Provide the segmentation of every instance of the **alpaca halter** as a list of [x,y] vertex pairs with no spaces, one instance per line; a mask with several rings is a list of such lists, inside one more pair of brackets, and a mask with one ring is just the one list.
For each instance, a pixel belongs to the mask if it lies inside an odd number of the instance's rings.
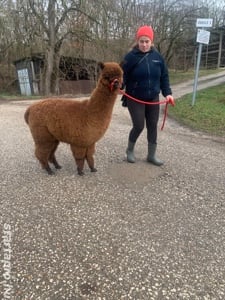
[[110,90],[112,93],[114,86],[115,88],[115,84],[118,84],[119,87],[119,79],[115,78],[110,84]]

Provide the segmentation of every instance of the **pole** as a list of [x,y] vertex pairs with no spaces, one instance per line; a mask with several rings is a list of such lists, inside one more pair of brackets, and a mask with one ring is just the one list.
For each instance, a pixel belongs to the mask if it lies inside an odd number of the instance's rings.
[[192,106],[194,106],[196,97],[197,86],[198,80],[199,69],[200,65],[201,57],[202,47],[202,43],[199,44],[198,54],[196,68],[195,75],[194,84],[193,91]]
[[219,46],[218,60],[217,64],[217,68],[220,68],[221,60],[222,46],[223,35],[223,31],[221,29],[220,33]]

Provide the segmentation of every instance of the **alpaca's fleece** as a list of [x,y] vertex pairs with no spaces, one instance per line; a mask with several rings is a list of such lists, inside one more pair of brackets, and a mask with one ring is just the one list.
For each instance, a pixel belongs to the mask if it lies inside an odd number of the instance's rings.
[[86,158],[91,171],[97,171],[94,167],[94,161],[93,156],[96,142],[103,136],[109,125],[111,118],[114,104],[118,94],[118,91],[122,83],[122,70],[118,64],[112,62],[110,63],[100,63],[101,73],[97,85],[89,99],[82,100],[54,99],[47,99],[31,105],[26,111],[24,117],[29,127],[35,143],[35,153],[42,166],[49,174],[53,173],[48,163],[49,162],[53,163],[56,168],[61,168],[55,158],[55,152],[59,142],[64,142],[70,144],[72,152],[77,164],[78,174],[83,175],[84,162]]

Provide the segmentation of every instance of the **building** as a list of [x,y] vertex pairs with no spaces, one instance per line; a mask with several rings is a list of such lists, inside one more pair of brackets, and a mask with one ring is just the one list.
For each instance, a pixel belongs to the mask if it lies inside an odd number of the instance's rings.
[[[97,74],[97,64],[94,60],[69,57],[62,56],[60,59],[60,63],[59,67],[60,71],[59,86],[59,94],[70,94],[77,95],[88,94],[92,91],[96,84]],[[18,82],[21,94],[26,96],[43,94],[43,75],[44,71],[45,63],[44,55],[39,54],[29,57],[25,57],[18,60],[14,61],[14,66],[15,64],[17,74]]]

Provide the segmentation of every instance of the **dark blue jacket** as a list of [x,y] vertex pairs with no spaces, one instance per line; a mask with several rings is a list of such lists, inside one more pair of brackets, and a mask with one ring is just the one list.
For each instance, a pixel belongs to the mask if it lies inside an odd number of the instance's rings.
[[[126,92],[130,95],[134,97],[145,101],[157,99],[161,91],[163,96],[165,97],[172,94],[169,82],[168,70],[163,58],[159,52],[153,48],[147,54],[142,52],[138,48],[134,48],[129,52],[128,52],[124,58],[122,67],[124,72],[124,84],[126,87]],[[144,56],[146,57],[139,63],[138,63],[143,57]]]

